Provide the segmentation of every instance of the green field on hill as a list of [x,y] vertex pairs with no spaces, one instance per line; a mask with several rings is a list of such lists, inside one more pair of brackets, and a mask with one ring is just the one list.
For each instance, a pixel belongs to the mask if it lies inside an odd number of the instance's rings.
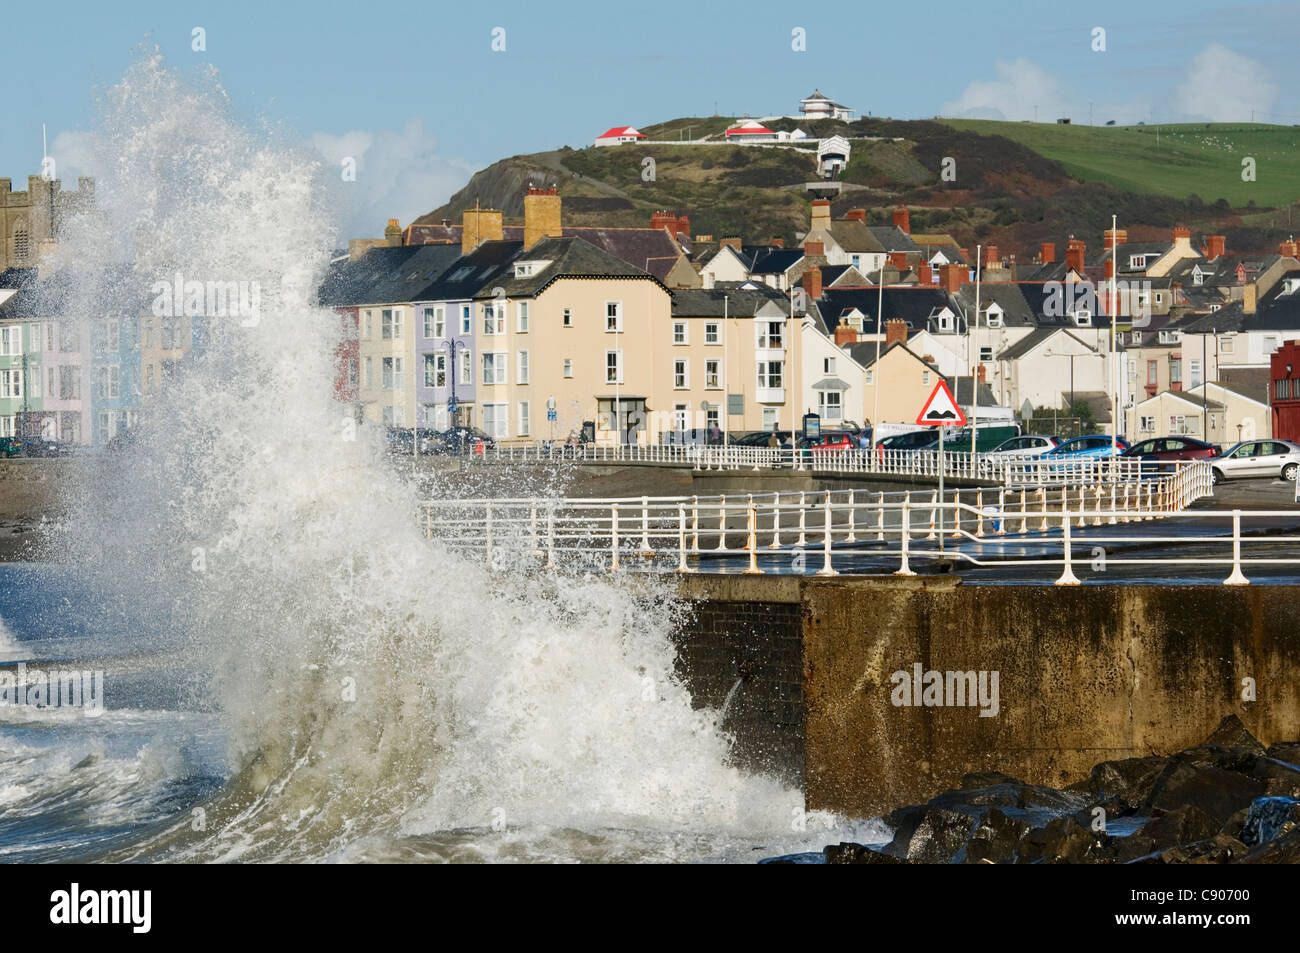
[[[1070,174],[1079,180],[1104,182],[1122,190],[1184,198],[1194,194],[1210,205],[1222,197],[1235,207],[1285,205],[1300,200],[1300,127],[1243,123],[1184,124],[1135,126],[1098,126],[950,119],[942,121],[953,127],[985,135],[1000,135],[1029,147],[1045,157],[1061,162]],[[1256,160],[1256,181],[1242,181],[1242,161],[1246,156]]]

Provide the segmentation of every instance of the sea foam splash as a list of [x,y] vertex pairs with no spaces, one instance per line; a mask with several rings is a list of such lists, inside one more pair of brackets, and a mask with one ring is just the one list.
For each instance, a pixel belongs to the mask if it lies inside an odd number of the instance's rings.
[[674,673],[670,632],[678,613],[669,594],[650,585],[526,572],[496,575],[423,539],[415,520],[416,492],[384,460],[377,438],[348,439],[333,389],[340,320],[314,304],[313,291],[335,242],[319,166],[269,131],[243,128],[215,81],[190,82],[149,54],[103,98],[96,210],[67,224],[55,259],[71,315],[144,314],[153,284],[178,272],[200,280],[252,282],[260,287],[260,321],[218,321],[206,348],[147,410],[135,445],[112,455],[79,500],[63,549],[109,598],[128,597],[166,644],[206,672],[203,701],[221,708],[229,740],[229,783],[203,807],[203,825],[182,817],[167,835],[126,855],[258,860],[403,855],[401,846],[469,829],[469,843],[514,831],[538,831],[537,850],[593,854],[556,832],[642,831],[644,837],[694,845],[694,836],[752,838],[788,832],[802,805],[799,793],[729,765],[729,741],[712,712],[696,710]]

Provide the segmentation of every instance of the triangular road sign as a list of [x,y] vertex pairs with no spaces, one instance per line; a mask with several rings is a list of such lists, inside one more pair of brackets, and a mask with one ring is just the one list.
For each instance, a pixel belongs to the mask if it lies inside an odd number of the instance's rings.
[[945,381],[941,377],[915,422],[919,425],[937,426],[956,425],[965,425],[967,420],[957,404]]

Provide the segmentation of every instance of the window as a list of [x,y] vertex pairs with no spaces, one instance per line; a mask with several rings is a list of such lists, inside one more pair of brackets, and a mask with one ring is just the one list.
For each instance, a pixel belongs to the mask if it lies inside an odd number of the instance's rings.
[[446,354],[440,353],[436,354],[426,354],[424,364],[424,387],[442,388],[446,386]]
[[55,366],[48,366],[48,380],[46,393],[48,397],[52,398],[56,397]]
[[509,404],[501,403],[484,403],[483,408],[483,429],[494,438],[505,438],[508,434],[509,421],[508,416]]
[[60,365],[59,370],[59,391],[60,399],[67,400],[81,399],[80,385],[80,368],[74,365]]
[[606,364],[605,379],[606,383],[621,383],[623,378],[622,355],[621,350],[606,350],[605,355]]
[[17,356],[23,354],[22,325],[13,325],[8,327],[0,328],[0,355]]
[[673,334],[673,345],[685,345],[689,343],[687,326],[686,322],[673,322],[672,328]]
[[483,333],[488,336],[505,334],[505,314],[506,306],[504,301],[488,302],[483,305]]
[[120,397],[120,376],[119,367],[114,365],[99,366],[99,388],[98,392],[100,398],[112,399]]
[[483,376],[482,381],[484,385],[506,384],[506,352],[485,352],[482,356]]
[[562,327],[572,327],[572,310],[567,308],[562,311]]
[[867,369],[865,373],[865,386],[873,386],[874,382],[874,369]]
[[14,259],[22,263],[28,259],[30,252],[30,240],[28,231],[26,227],[20,225],[15,229],[14,236]]
[[706,407],[705,412],[705,422],[706,426],[710,431],[715,427],[720,426],[720,407],[716,404],[711,404]]
[[682,433],[688,428],[689,422],[689,409],[687,404],[681,403],[674,404],[674,428],[678,433]]
[[705,387],[708,389],[720,389],[721,385],[719,372],[720,364],[719,360],[706,360]]
[[979,349],[979,360],[982,362],[989,362],[993,360],[993,346],[985,346],[981,345]]
[[827,376],[836,374],[836,362],[834,357],[828,357],[823,359],[823,374]]
[[161,319],[161,329],[160,344],[162,349],[167,350],[181,349],[183,345],[182,317],[169,317]]
[[517,352],[517,384],[522,385],[526,385],[530,383],[529,374],[529,352],[526,350],[521,350]]
[[1187,428],[1186,417],[1183,415],[1171,415],[1169,419],[1170,421],[1169,432],[1175,434],[1187,434]]
[[155,370],[154,365],[151,364],[147,366],[146,373],[146,393],[151,395],[154,393],[155,381]]
[[937,326],[940,331],[951,331],[953,328],[953,314],[949,309],[945,308],[938,314],[937,321]]
[[1003,313],[1001,309],[996,303],[989,306],[986,312],[986,326],[990,328],[1001,328],[1003,325]]
[[759,361],[757,365],[757,387],[762,388],[768,388],[777,389],[783,386],[782,380],[783,362],[779,361]]
[[110,352],[117,352],[120,348],[120,323],[116,320],[107,320],[105,323],[105,332],[106,350]]
[[370,339],[372,336],[372,313],[369,309],[363,312],[362,323],[362,335],[364,339]]
[[1171,358],[1169,363],[1170,375],[1170,383],[1172,389],[1179,389],[1182,381],[1182,362],[1180,358]]
[[678,359],[674,361],[674,389],[686,389],[688,386],[689,373],[688,366],[688,361],[684,359]]
[[472,382],[472,354],[467,350],[460,351],[460,365],[459,382],[463,385],[470,385]]
[[381,339],[386,340],[400,339],[402,335],[400,309],[382,309],[381,314]]
[[1155,428],[1155,420],[1154,416],[1144,416],[1139,417],[1139,429],[1144,432],[1152,432]]
[[1148,386],[1156,386],[1158,383],[1158,361],[1148,361],[1147,364],[1148,369],[1147,382]]
[[1219,348],[1221,353],[1228,354],[1232,354],[1234,350],[1234,338],[1231,336],[1221,336],[1219,339]]
[[400,390],[402,386],[402,357],[385,357],[381,359],[382,390]]
[[1200,385],[1203,381],[1202,374],[1202,363],[1200,359],[1191,359],[1188,366],[1189,380],[1189,387],[1194,388]]
[[518,425],[517,432],[519,436],[524,437],[530,436],[530,401],[520,401],[518,404]]
[[1141,269],[1146,267],[1147,261],[1147,255],[1131,255],[1129,258],[1129,265],[1130,269]]
[[1291,398],[1291,381],[1288,379],[1279,379],[1275,381],[1275,399],[1282,400],[1286,400]]
[[438,339],[445,337],[445,307],[424,308],[424,337]]
[[563,359],[563,378],[573,378],[573,361],[570,359]]
[[526,334],[529,330],[529,302],[525,301],[517,302],[517,332]]
[[0,416],[0,437],[11,437],[16,436],[16,416]]
[[777,429],[779,425],[779,408],[773,407],[764,407],[762,410],[762,429],[766,431],[772,431]]
[[22,370],[0,370],[0,398],[22,398]]
[[763,321],[755,321],[756,336],[756,347],[761,349],[765,348],[778,349],[783,348],[783,321]]
[[928,370],[922,372],[922,384],[928,386],[931,382],[930,377],[930,373]]
[[706,322],[704,326],[705,343],[711,345],[716,345],[720,343],[719,322]]
[[819,391],[819,413],[823,419],[831,421],[838,421],[842,419],[842,393],[838,391]]
[[[45,325],[45,340],[46,338],[45,350],[53,352],[55,349],[55,325],[53,321]],[[152,343],[147,339],[145,343],[147,345]]]
[[472,329],[472,319],[471,306],[467,304],[462,306],[461,313],[461,334],[466,335],[470,334]]
[[115,435],[115,414],[107,411],[101,411],[98,415],[100,433],[102,439],[107,439]]
[[606,301],[606,332],[622,332],[622,313],[621,302],[617,301]]
[[368,388],[373,386],[373,359],[370,357],[366,357],[365,360],[364,386]]
[[79,350],[79,335],[78,330],[75,324],[68,322],[60,325],[60,351],[67,352]]

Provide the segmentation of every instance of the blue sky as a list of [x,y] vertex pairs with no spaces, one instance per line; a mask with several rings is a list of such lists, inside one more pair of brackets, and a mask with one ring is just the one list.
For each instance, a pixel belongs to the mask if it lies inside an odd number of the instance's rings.
[[[191,4],[147,1],[60,3],[44,29],[29,7],[8,11],[6,25],[23,39],[6,47],[0,173],[20,184],[40,167],[42,122],[65,182],[80,172],[75,133],[93,126],[96,94],[116,82],[143,44],[157,45],[170,63],[183,69],[216,68],[239,113],[251,122],[271,121],[336,163],[341,155],[358,156],[358,179],[340,215],[346,233],[379,234],[388,216],[408,220],[443,203],[474,171],[504,156],[585,144],[610,125],[640,125],[684,115],[788,114],[815,87],[865,114],[915,118],[945,114],[1052,121],[1058,114],[1096,123],[1204,119],[1300,123],[1300,105],[1283,93],[1293,67],[1300,6],[1281,3],[1231,7],[1206,0],[1181,2],[842,4],[629,2],[521,3],[292,3],[234,1]],[[194,27],[206,30],[206,51],[190,49]],[[792,29],[806,30],[806,51],[792,50]],[[1106,51],[1093,51],[1093,28],[1105,28]],[[505,30],[505,51],[492,51],[493,29]]]

